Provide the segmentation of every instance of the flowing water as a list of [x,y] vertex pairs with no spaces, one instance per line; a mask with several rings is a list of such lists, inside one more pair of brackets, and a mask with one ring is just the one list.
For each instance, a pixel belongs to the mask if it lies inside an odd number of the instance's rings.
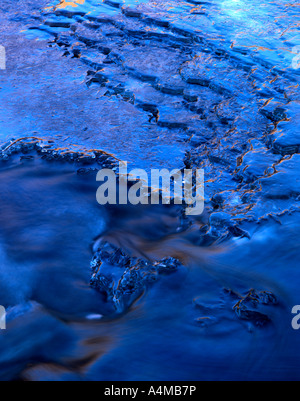
[[[0,332],[0,379],[5,380],[200,380],[248,379],[298,380],[300,335],[292,326],[292,306],[300,304],[298,267],[300,220],[299,209],[300,123],[299,2],[228,0],[196,1],[135,0],[3,1],[0,5],[0,44],[6,48],[6,70],[0,70],[0,180],[0,302],[7,310],[7,330]],[[95,172],[102,167],[114,167],[117,160],[128,161],[129,168],[203,168],[205,172],[205,212],[200,216],[185,219],[179,206],[101,206],[97,204]]]

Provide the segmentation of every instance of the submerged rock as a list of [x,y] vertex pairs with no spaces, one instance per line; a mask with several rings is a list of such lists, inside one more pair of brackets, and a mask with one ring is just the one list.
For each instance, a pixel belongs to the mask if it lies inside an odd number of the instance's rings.
[[121,313],[131,306],[133,302],[139,298],[150,284],[158,280],[160,275],[173,273],[184,267],[176,258],[169,257],[153,263],[147,260],[130,256],[123,250],[107,242],[103,242],[98,250],[95,254],[91,263],[92,272],[91,282],[91,286],[100,292],[106,295],[107,302],[112,303],[117,313]]
[[232,307],[239,319],[246,320],[251,322],[257,326],[263,326],[272,321],[270,318],[265,312],[265,310],[261,311],[257,309],[262,308],[263,304],[264,305],[274,306],[278,304],[277,298],[272,292],[268,291],[256,291],[255,289],[251,289],[245,296],[242,296],[229,290],[228,292],[231,296],[235,297],[239,297],[241,299]]
[[240,227],[239,227],[237,222],[233,219],[231,215],[223,212],[215,212],[211,214],[209,221],[210,226],[205,234],[206,238],[210,237],[214,241],[218,241],[218,242],[235,237],[246,238],[250,239],[250,234],[246,231]]
[[268,323],[270,322],[270,318],[266,315],[262,313],[252,310],[247,309],[244,305],[240,308],[236,308],[235,311],[238,317],[243,320],[247,320],[252,322],[257,326],[263,326]]

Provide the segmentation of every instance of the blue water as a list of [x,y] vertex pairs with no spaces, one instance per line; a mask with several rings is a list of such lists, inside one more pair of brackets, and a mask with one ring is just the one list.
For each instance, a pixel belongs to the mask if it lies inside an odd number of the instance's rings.
[[[1,197],[0,202],[0,304],[7,308],[7,330],[0,332],[0,380],[47,380],[298,380],[300,333],[292,329],[292,307],[299,304],[298,240],[300,227],[299,209],[300,189],[298,174],[300,146],[299,125],[300,120],[298,50],[299,44],[299,4],[282,1],[129,1],[26,1],[14,3],[4,0],[1,4],[0,44],[6,47],[7,70],[0,70]],[[100,207],[95,200],[97,185],[92,168],[100,168],[99,151],[112,162],[120,159],[129,162],[129,168],[203,168],[205,172],[205,212],[201,217],[185,220],[178,207],[130,206]],[[167,257],[177,258],[182,263],[175,273],[159,276],[155,283],[145,286],[118,315],[110,297],[90,286],[91,260],[103,245],[103,240],[121,249],[127,256],[155,262]],[[115,283],[125,270],[113,262],[109,271]],[[277,302],[270,302],[263,293],[275,297]]]

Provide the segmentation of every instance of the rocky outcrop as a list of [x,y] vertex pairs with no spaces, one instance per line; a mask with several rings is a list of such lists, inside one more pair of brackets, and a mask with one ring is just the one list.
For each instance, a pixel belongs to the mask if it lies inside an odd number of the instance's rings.
[[170,257],[154,262],[144,259],[129,256],[125,251],[107,242],[101,242],[98,249],[93,258],[91,265],[92,271],[91,286],[106,296],[107,302],[113,305],[117,313],[122,313],[128,309],[144,292],[149,286],[158,280],[161,275],[171,274],[185,268],[177,259]]

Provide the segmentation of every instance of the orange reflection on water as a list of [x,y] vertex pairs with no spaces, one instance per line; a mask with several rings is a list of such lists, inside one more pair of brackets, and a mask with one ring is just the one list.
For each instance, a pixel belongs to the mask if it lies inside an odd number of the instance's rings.
[[57,9],[61,9],[65,8],[69,6],[73,7],[77,7],[79,3],[80,4],[84,4],[85,2],[85,0],[77,0],[71,1],[61,0],[59,4],[54,8]]

